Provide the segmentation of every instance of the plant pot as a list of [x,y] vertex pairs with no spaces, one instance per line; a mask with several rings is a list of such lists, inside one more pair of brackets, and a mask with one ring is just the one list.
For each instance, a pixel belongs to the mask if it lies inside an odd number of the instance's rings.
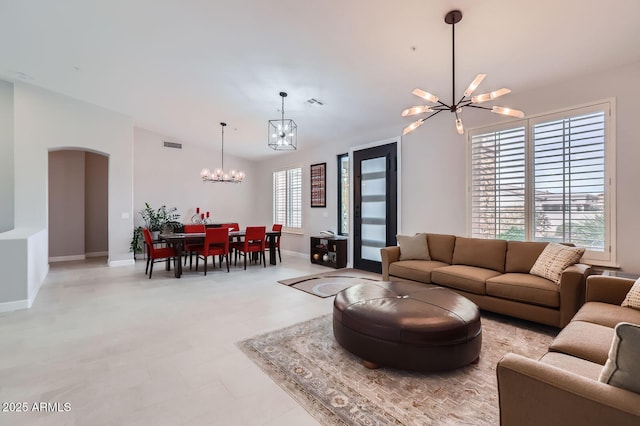
[[159,238],[160,231],[151,231],[151,234],[153,241],[157,241]]

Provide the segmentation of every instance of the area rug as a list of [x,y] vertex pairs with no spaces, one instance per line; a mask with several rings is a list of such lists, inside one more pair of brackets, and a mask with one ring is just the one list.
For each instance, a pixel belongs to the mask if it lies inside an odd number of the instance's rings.
[[331,314],[239,342],[238,346],[277,383],[323,425],[499,425],[498,395],[495,370],[497,362],[510,351],[534,358],[541,356],[557,333],[555,329],[482,312],[483,341],[480,362],[453,371],[428,374],[385,368],[370,370],[363,366],[360,359],[343,349],[333,338]]
[[343,269],[278,281],[280,283],[323,298],[333,296],[339,292],[354,285],[364,283],[368,283],[381,280],[381,275],[355,269],[347,268],[349,269]]

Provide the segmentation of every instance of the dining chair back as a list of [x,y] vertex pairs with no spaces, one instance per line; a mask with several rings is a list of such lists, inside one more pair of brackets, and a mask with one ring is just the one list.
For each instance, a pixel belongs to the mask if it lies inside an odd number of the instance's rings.
[[237,264],[237,258],[238,254],[244,255],[244,269],[246,270],[247,257],[249,253],[257,253],[261,262],[266,268],[266,263],[264,254],[266,239],[266,226],[260,226],[254,227],[248,226],[245,232],[244,241],[236,242],[232,243],[232,245],[235,250],[235,264]]
[[[151,233],[147,228],[143,228],[143,235],[147,248],[148,256],[145,271],[146,275],[148,271],[149,279],[151,279],[154,263],[161,261],[167,261],[167,270],[170,270],[170,261],[172,258],[175,262],[178,255],[173,247],[162,247],[160,248],[155,246]],[[178,257],[177,261],[180,261]]]
[[[187,258],[189,259],[190,269],[192,269],[192,257],[195,252],[197,248],[201,248],[203,245],[202,239],[193,239],[185,238],[184,245],[184,263],[186,266]],[[184,234],[195,233],[206,233],[206,226],[203,224],[184,224]]]
[[196,272],[198,269],[198,262],[201,256],[204,261],[204,274],[207,275],[207,260],[209,256],[213,256],[212,263],[215,268],[215,255],[219,256],[220,267],[222,267],[222,259],[225,258],[227,266],[227,270],[229,273],[229,228],[223,227],[211,228],[206,229],[206,234],[203,246],[196,250],[197,255],[196,262]]

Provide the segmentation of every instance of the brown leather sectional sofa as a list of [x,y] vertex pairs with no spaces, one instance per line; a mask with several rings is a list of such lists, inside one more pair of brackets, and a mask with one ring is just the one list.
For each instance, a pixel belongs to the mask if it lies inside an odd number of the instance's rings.
[[399,260],[401,247],[395,246],[381,248],[383,280],[402,279],[438,285],[449,288],[473,301],[482,309],[557,327],[566,326],[583,303],[585,280],[590,271],[589,265],[579,264],[568,267],[563,273],[559,284],[528,273],[547,244],[540,242],[524,242],[468,238],[451,235],[426,233],[430,260]]
[[640,425],[640,394],[597,381],[607,359],[614,335],[614,327],[621,321],[640,325],[640,311],[620,306],[634,281],[629,279],[598,276],[589,276],[586,285],[586,302],[570,322],[553,341],[547,353],[537,361],[515,354],[507,354],[497,365],[501,425],[533,426],[542,425]]

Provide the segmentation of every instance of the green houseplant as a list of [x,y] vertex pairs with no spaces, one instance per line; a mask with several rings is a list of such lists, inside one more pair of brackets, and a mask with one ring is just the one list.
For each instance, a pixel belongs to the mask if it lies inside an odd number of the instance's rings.
[[180,214],[176,213],[177,209],[176,207],[167,208],[164,204],[155,211],[148,203],[145,202],[145,208],[139,212],[143,219],[147,228],[152,232],[158,232],[163,231],[168,227],[172,228],[170,230],[181,224],[178,221]]
[[[162,231],[172,232],[175,228],[179,228],[183,225],[179,221],[180,215],[175,207],[168,208],[164,205],[156,209],[152,208],[149,203],[145,202],[145,208],[139,212],[145,223],[145,227],[149,229],[154,234],[154,239],[157,239],[157,235]],[[142,231],[143,227],[139,226],[133,229],[132,239],[130,245],[130,249],[134,254],[134,259],[136,254],[142,252],[142,246],[143,238]]]

